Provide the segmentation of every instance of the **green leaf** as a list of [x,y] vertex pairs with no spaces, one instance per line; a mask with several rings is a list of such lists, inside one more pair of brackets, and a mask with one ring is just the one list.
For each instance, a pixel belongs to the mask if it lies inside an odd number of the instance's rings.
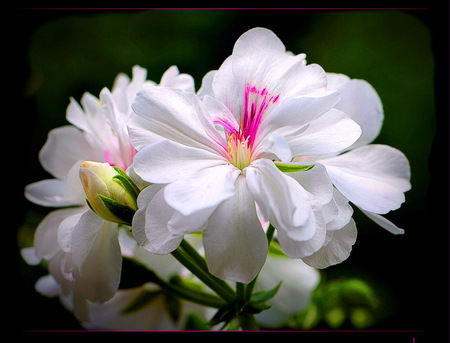
[[159,290],[150,291],[148,290],[144,290],[138,294],[126,307],[122,309],[121,313],[124,314],[128,314],[136,312],[140,310],[146,306],[152,301],[159,295],[163,292]]
[[281,171],[285,173],[299,172],[303,172],[311,170],[315,165],[303,165],[291,163],[284,163],[274,162],[277,168]]
[[270,299],[275,296],[279,289],[282,283],[282,281],[280,281],[273,289],[266,291],[260,291],[253,294],[250,301],[252,303],[257,303],[264,302]]

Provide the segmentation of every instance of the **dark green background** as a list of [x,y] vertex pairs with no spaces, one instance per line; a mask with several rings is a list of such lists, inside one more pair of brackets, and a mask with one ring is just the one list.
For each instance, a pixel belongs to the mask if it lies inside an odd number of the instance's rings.
[[[137,64],[148,69],[148,78],[158,82],[163,72],[171,65],[177,65],[180,71],[193,75],[198,90],[203,75],[210,70],[216,69],[231,52],[235,41],[245,31],[256,26],[272,29],[291,52],[307,54],[308,63],[319,63],[326,71],[343,73],[351,77],[364,79],[373,85],[382,99],[385,117],[381,133],[375,142],[392,146],[402,151],[410,160],[412,190],[406,193],[406,204],[386,216],[406,231],[405,235],[393,236],[356,212],[355,217],[360,234],[349,259],[340,265],[326,269],[324,274],[329,279],[357,276],[369,281],[377,288],[387,310],[382,320],[373,327],[382,330],[418,330],[433,331],[435,326],[446,325],[448,301],[448,143],[447,139],[448,117],[448,34],[441,37],[443,13],[435,9],[407,11],[401,10],[251,10],[180,10],[74,11],[21,10],[18,14],[23,29],[17,49],[20,79],[18,109],[14,114],[21,121],[23,150],[21,157],[22,175],[17,203],[22,213],[17,226],[21,227],[19,238],[20,244],[30,244],[29,232],[49,210],[29,203],[22,197],[24,185],[49,177],[41,168],[37,157],[50,129],[67,124],[64,115],[71,96],[78,100],[86,90],[97,96],[103,87],[111,88],[116,75],[121,72],[131,75],[131,67]],[[41,273],[19,261],[23,324],[23,329],[77,329],[76,323],[58,304],[36,294],[32,285]]]

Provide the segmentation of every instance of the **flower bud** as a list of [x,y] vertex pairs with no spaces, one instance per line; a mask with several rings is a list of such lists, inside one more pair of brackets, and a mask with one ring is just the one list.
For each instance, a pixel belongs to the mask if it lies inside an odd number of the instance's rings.
[[112,166],[107,163],[86,161],[81,164],[80,172],[80,178],[84,188],[87,202],[91,209],[98,215],[105,220],[118,223],[131,225],[132,218],[137,209],[137,197],[139,190],[130,178],[120,169]]

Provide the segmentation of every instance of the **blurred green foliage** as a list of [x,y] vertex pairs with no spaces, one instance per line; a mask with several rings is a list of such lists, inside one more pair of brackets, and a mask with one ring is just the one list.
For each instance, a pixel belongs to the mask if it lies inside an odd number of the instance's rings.
[[[435,57],[432,50],[432,35],[428,27],[412,12],[393,10],[340,11],[276,10],[145,10],[141,11],[63,11],[44,20],[32,33],[27,55],[30,71],[25,91],[26,97],[35,102],[35,110],[26,114],[29,122],[34,124],[33,135],[29,140],[28,173],[24,184],[50,177],[39,164],[38,153],[45,141],[49,130],[67,124],[65,113],[71,96],[78,100],[86,90],[97,96],[103,87],[111,88],[117,73],[131,74],[131,67],[137,64],[148,69],[148,78],[158,83],[165,69],[176,64],[181,72],[192,74],[198,90],[204,73],[219,68],[224,59],[231,54],[234,42],[245,31],[256,26],[271,28],[293,53],[307,53],[308,63],[318,63],[328,72],[344,73],[353,78],[365,79],[376,89],[382,99],[385,115],[384,124],[376,143],[391,145],[405,153],[411,163],[412,179],[412,190],[406,194],[406,203],[397,211],[386,216],[407,232],[402,237],[390,235],[357,213],[355,215],[360,235],[350,258],[342,264],[325,270],[330,280],[361,274],[377,280],[377,285],[381,285],[395,295],[402,292],[403,296],[392,303],[399,315],[406,316],[399,325],[416,325],[423,320],[425,299],[416,295],[428,285],[425,279],[410,281],[415,272],[425,267],[423,260],[416,252],[426,229],[428,214],[425,209],[425,198],[430,180],[429,158],[436,127],[434,94]],[[349,279],[353,286],[339,284],[339,291],[325,290],[335,295],[339,305],[328,308],[323,318],[330,327],[339,327],[347,317],[354,327],[369,327],[377,306],[372,303],[343,305],[342,287],[365,299],[371,299],[367,289]],[[49,210],[28,203],[29,208],[19,232],[21,246],[30,246],[35,226]],[[317,321],[319,308],[309,313],[311,323]],[[27,10],[26,16],[36,16],[38,22],[42,12]],[[37,278],[32,272],[24,281],[32,283]],[[29,267],[23,266],[25,276]]]

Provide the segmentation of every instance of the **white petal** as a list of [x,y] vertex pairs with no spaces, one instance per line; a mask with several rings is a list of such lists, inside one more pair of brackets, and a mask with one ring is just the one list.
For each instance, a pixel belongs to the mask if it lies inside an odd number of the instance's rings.
[[180,73],[176,66],[171,66],[163,75],[160,82],[160,86],[164,86],[182,90],[193,93],[195,92],[194,80],[192,76],[188,74]]
[[280,161],[289,161],[293,158],[291,150],[287,142],[282,135],[277,132],[272,132],[265,136],[260,145],[262,150],[266,153],[271,153],[275,155]]
[[324,219],[317,203],[312,202],[307,222],[303,225],[302,229],[308,232],[313,232],[313,236],[308,239],[299,240],[289,231],[282,229],[277,229],[277,237],[283,251],[292,258],[302,258],[310,255],[319,250],[325,242],[327,232],[326,229],[326,223]]
[[336,188],[333,188],[333,192],[334,196],[332,200],[327,204],[322,207],[322,212],[326,220],[327,226],[327,230],[330,231],[338,230],[342,228],[348,224],[353,214],[353,208],[349,204],[348,199],[343,196]]
[[348,149],[353,149],[371,142],[378,136],[383,122],[384,116],[382,104],[378,95],[374,88],[366,81],[357,79],[352,79],[347,82],[338,88],[340,90],[342,98],[335,107],[349,115],[355,122],[359,124],[362,130],[361,137]]
[[41,258],[48,260],[52,259],[61,249],[58,243],[58,230],[61,223],[68,217],[75,215],[84,211],[84,209],[61,209],[50,212],[39,224],[35,233],[34,244],[36,251],[36,255]]
[[175,210],[186,216],[205,209],[214,207],[218,205],[235,194],[235,189],[234,182],[241,171],[231,165],[220,165],[201,170],[187,178],[171,183],[165,187],[164,193],[166,202]]
[[340,94],[336,91],[320,91],[300,97],[289,98],[278,105],[267,115],[261,127],[270,132],[283,127],[292,126],[298,127],[307,124],[332,108],[340,99]]
[[53,276],[49,274],[38,279],[38,280],[35,285],[35,288],[37,292],[48,297],[53,297],[58,296],[61,292],[61,288],[59,284],[54,278]]
[[33,247],[25,247],[27,248],[22,248],[20,251],[21,256],[26,263],[30,265],[38,265],[42,260],[36,254],[36,249]]
[[335,73],[326,73],[327,77],[327,89],[332,90],[342,90],[345,86],[350,80],[351,79],[347,76],[343,74]]
[[160,254],[168,254],[177,248],[183,238],[183,235],[176,235],[170,232],[167,228],[167,224],[172,217],[175,211],[166,204],[164,197],[164,189],[158,185],[153,185],[146,188],[139,194],[138,201],[139,210],[135,214],[133,218],[132,229],[133,234],[138,243],[145,249],[153,253]]
[[301,156],[316,155],[334,153],[342,150],[353,144],[361,136],[361,129],[357,123],[352,120],[344,113],[335,109],[331,109],[316,119],[310,122],[308,128],[298,135],[294,134],[285,136],[295,156]]
[[74,230],[71,241],[70,252],[80,270],[80,276],[77,280],[77,284],[84,297],[94,302],[104,302],[110,299],[114,295],[118,288],[120,280],[122,259],[118,237],[119,230],[117,224],[105,221],[99,217],[92,211],[87,211],[80,219]]
[[217,71],[216,70],[212,70],[208,72],[207,72],[202,79],[202,83],[197,93],[198,97],[203,100],[206,95],[212,96],[213,98],[214,94],[212,87],[212,83],[215,75]]
[[[288,175],[296,180],[305,190],[314,195],[315,199],[323,205],[329,203],[333,196],[333,186],[324,166],[318,163],[313,166],[313,168],[307,171],[288,173]],[[294,164],[300,164],[307,165],[311,163],[291,163]]]
[[371,219],[377,224],[391,233],[396,235],[400,234],[404,234],[404,230],[400,228],[399,228],[393,223],[387,219],[382,216],[378,214],[366,211],[365,211],[361,209],[363,213],[369,217]]
[[201,102],[196,95],[178,90],[162,87],[144,87],[138,94],[132,107],[135,114],[146,120],[137,123],[144,126],[139,129],[134,131],[134,125],[130,125],[130,138],[133,145],[146,140],[138,137],[148,131],[152,134],[155,133],[162,137],[184,145],[214,151],[219,151],[222,147],[214,140],[219,138],[223,140],[219,135],[211,122],[206,122],[207,115],[206,110]]
[[305,240],[309,239],[315,234],[312,226],[303,227],[309,218],[310,212],[310,208],[309,199],[307,193],[300,185],[297,181],[278,170],[275,166],[273,162],[265,159],[261,159],[253,162],[250,166],[245,169],[248,187],[253,197],[256,201],[261,211],[263,218],[269,221],[278,229],[283,229],[293,235],[299,240]]
[[190,175],[194,174],[206,168],[216,166],[228,162],[216,154],[206,150],[183,145],[170,141],[164,140],[150,145],[141,150],[134,156],[133,167],[135,173],[145,181],[153,183],[167,183],[190,177]]
[[313,267],[321,269],[340,263],[348,258],[351,252],[353,244],[355,243],[357,235],[357,231],[355,223],[352,219],[345,227],[337,231],[329,231],[328,234],[332,235],[332,238],[328,244],[312,255],[302,258],[304,262]]
[[388,146],[380,145],[367,145],[338,156],[318,161],[325,165],[333,183],[344,196],[356,205],[367,211],[376,213],[383,214],[396,209],[404,202],[404,192],[410,189],[410,172],[409,163],[405,156],[398,150]]
[[75,228],[83,214],[89,211],[91,211],[85,207],[84,211],[75,213],[72,215],[66,217],[59,225],[57,235],[57,239],[58,245],[65,253],[69,253],[71,245],[73,233]]
[[234,131],[239,131],[240,127],[238,122],[237,122],[235,117],[231,111],[223,104],[210,96],[206,95],[203,100],[203,102],[208,111],[209,117],[210,115],[211,120],[220,125],[229,131],[236,130]]
[[79,205],[85,205],[85,194],[78,174],[81,161],[77,161],[72,167],[66,176],[66,179],[55,179],[43,180],[30,184],[25,187],[25,196],[30,201],[43,206],[54,207],[59,207]]
[[288,97],[300,95],[312,92],[320,88],[326,87],[326,74],[318,65],[305,66],[304,60],[306,55],[302,54],[295,56],[286,54],[286,50],[282,42],[272,31],[262,28],[254,28],[241,35],[235,44],[232,56],[233,72],[235,76],[237,84],[242,87],[248,83],[261,89],[265,87],[273,94],[282,94]]
[[216,210],[210,218],[208,227],[205,230],[203,236],[206,258],[211,273],[223,279],[239,282],[247,283],[254,279],[262,267],[267,256],[268,247],[267,240],[256,213],[255,203],[249,192],[245,181],[245,177],[241,175],[236,181],[236,191],[234,196],[221,204]]
[[64,126],[50,131],[47,140],[39,154],[39,158],[43,168],[57,178],[65,178],[73,164],[79,160],[91,160],[99,156],[98,155],[95,150],[87,140],[81,131],[72,126]]

